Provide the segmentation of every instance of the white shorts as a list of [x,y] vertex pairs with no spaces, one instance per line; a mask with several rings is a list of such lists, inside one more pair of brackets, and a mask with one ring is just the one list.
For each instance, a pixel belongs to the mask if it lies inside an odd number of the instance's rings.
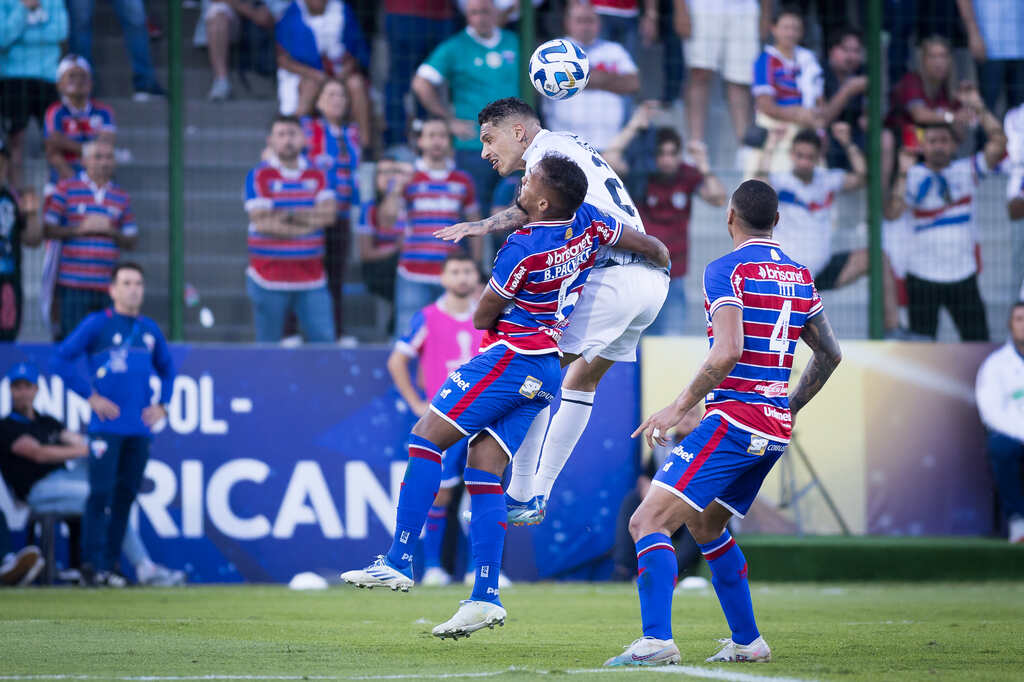
[[656,318],[667,296],[670,279],[664,271],[642,263],[593,269],[589,276],[558,347],[564,352],[582,356],[588,363],[598,356],[614,362],[636,362],[636,350],[641,334]]
[[230,41],[233,43],[239,40],[241,32],[241,21],[236,11],[229,5],[225,2],[211,2],[206,4],[204,16],[204,21],[209,21],[210,19],[219,15],[223,15],[228,18]]
[[725,12],[707,12],[700,10],[691,10],[692,36],[684,42],[685,61],[687,68],[696,68],[719,72],[725,81],[749,86],[753,80],[753,66],[761,50],[759,35],[759,9],[736,9]]

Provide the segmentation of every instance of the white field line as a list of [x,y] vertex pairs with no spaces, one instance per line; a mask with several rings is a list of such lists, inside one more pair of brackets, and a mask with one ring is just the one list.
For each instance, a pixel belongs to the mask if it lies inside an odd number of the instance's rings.
[[[342,676],[292,675],[221,675],[217,674],[176,676],[154,675],[119,676],[82,674],[70,674],[0,675],[0,680],[21,681],[65,680],[114,680],[126,682],[192,682],[222,680],[257,681],[322,680],[409,680],[464,679],[494,677],[511,673],[546,675],[552,671],[535,670],[513,667],[504,670],[485,672],[404,674],[386,675]],[[722,669],[675,665],[671,666],[642,668],[644,672],[666,674],[731,682],[810,682],[797,678],[750,674]],[[595,668],[560,671],[561,674],[640,673],[636,668]]]

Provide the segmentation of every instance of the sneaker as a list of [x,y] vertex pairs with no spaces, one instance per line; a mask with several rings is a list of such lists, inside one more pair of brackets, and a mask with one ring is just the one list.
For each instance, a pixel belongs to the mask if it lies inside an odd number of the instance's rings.
[[493,629],[495,625],[503,626],[507,614],[504,608],[499,604],[484,601],[462,600],[458,610],[451,619],[433,628],[432,634],[442,639],[447,638],[457,639],[461,637],[469,637],[471,633],[486,627]]
[[634,666],[657,666],[678,664],[681,658],[679,651],[673,640],[662,640],[651,637],[641,637],[625,648],[623,653],[608,660],[603,665],[607,667]]
[[105,571],[97,575],[97,578],[101,586],[104,586],[118,589],[127,587],[128,581],[126,577],[118,573],[111,571]]
[[136,567],[136,577],[140,585],[162,587],[181,586],[185,584],[186,580],[186,575],[184,571],[171,569],[167,567],[151,562],[147,562]]
[[15,554],[9,554],[0,565],[0,584],[10,586],[25,586],[31,584],[45,565],[45,561],[42,557],[40,549],[35,546],[27,546]]
[[154,83],[147,87],[136,89],[132,98],[134,102],[147,102],[156,97],[166,97],[167,93],[160,84]]
[[748,645],[738,645],[730,639],[720,639],[719,643],[724,647],[716,654],[706,659],[706,662],[771,662],[771,652],[764,638],[760,636]]
[[447,585],[451,582],[451,578],[443,568],[434,566],[426,569],[419,583],[424,586],[443,586]]
[[1024,543],[1024,517],[1018,516],[1014,516],[1009,521],[1009,541],[1015,544]]
[[208,99],[212,101],[224,101],[231,97],[231,86],[228,78],[219,78],[214,80],[208,95]]
[[544,519],[546,511],[546,501],[543,496],[537,495],[525,502],[521,502],[511,497],[506,493],[505,497],[509,523],[514,526],[527,526],[540,524]]
[[341,580],[360,588],[372,588],[378,586],[388,587],[394,591],[408,592],[413,585],[411,566],[402,569],[392,566],[384,555],[378,555],[375,561],[370,565],[363,569],[347,571],[340,575]]

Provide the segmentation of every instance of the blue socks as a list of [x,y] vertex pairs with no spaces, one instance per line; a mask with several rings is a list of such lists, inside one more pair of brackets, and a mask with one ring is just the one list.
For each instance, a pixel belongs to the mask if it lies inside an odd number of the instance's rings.
[[670,536],[660,533],[651,533],[639,539],[636,543],[638,570],[637,583],[641,609],[644,636],[664,640],[672,639],[671,620],[671,612],[673,592],[677,576],[677,560]]
[[698,545],[708,563],[713,575],[712,582],[732,634],[732,640],[737,644],[746,645],[758,638],[759,634],[755,621],[747,577],[747,564],[743,554],[727,529],[721,536],[713,542]]
[[432,505],[428,511],[423,540],[423,550],[424,568],[439,567],[442,542],[445,533],[447,518],[447,508]]
[[421,533],[429,511],[440,487],[442,457],[440,448],[424,438],[411,434],[409,438],[409,460],[402,484],[397,512],[396,526],[393,543],[387,555],[387,559],[392,566],[401,569],[407,569],[413,560],[414,550]]
[[500,604],[498,585],[503,548],[507,527],[507,512],[500,476],[466,466],[464,473],[465,488],[471,497],[471,507],[470,536],[475,567],[475,583],[470,599]]

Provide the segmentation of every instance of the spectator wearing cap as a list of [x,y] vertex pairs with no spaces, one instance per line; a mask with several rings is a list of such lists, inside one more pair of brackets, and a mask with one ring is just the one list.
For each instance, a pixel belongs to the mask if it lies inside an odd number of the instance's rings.
[[544,100],[543,106],[547,127],[553,130],[568,130],[577,134],[599,150],[603,151],[623,127],[634,94],[639,91],[640,83],[637,66],[622,44],[599,38],[602,19],[592,6],[584,2],[574,1],[568,5],[565,16],[565,27],[569,38],[586,52],[590,63],[591,75],[586,89],[572,98],[560,101]]
[[81,158],[83,145],[94,140],[102,140],[113,146],[116,133],[115,117],[112,108],[91,98],[93,82],[91,66],[85,58],[77,55],[67,55],[60,62],[56,70],[57,86],[61,98],[48,107],[45,114],[44,131],[46,157],[50,167],[50,173],[48,191],[52,190],[60,180],[74,177],[82,171]]
[[36,247],[42,242],[42,228],[39,215],[39,203],[37,195],[32,190],[19,194],[8,185],[8,168],[10,160],[6,146],[0,137],[0,341],[14,341],[20,328],[23,307],[22,266],[22,246]]
[[58,97],[53,79],[61,52],[60,43],[68,37],[68,17],[63,0],[0,0],[0,102],[0,119],[7,137],[13,165],[10,170],[12,183],[16,188],[23,184],[22,143],[24,132],[30,120],[34,118],[41,128],[47,106]]
[[345,83],[351,98],[353,118],[364,137],[363,144],[367,146],[371,138],[371,117],[367,83],[364,73],[368,70],[370,54],[368,45],[354,13],[349,5],[341,0],[293,0],[276,25],[275,34],[278,46],[278,92],[280,113],[287,115],[308,115],[313,111],[317,91],[321,83],[329,77],[336,77]]
[[114,147],[106,141],[97,140],[85,144],[82,151],[83,171],[74,176],[60,181],[55,190],[46,200],[44,220],[45,237],[60,241],[59,262],[56,268],[56,300],[59,306],[59,324],[54,340],[62,340],[88,315],[109,306],[108,290],[112,271],[123,250],[134,250],[138,232],[131,206],[130,196],[111,180],[115,169]]
[[[467,28],[442,42],[418,68],[412,82],[412,90],[424,108],[432,115],[446,120],[454,136],[455,165],[472,177],[483,214],[489,214],[492,196],[500,178],[488,162],[481,158],[482,144],[479,139],[478,112],[493,100],[519,95],[519,42],[515,34],[498,27],[498,13],[492,0],[467,0],[465,9]],[[442,100],[441,87],[446,86],[451,98],[451,104]]]
[[[135,101],[145,101],[152,95],[161,96],[166,94],[156,79],[151,57],[145,10],[142,0],[112,0],[112,5],[120,23],[131,62],[134,97]],[[70,21],[69,48],[72,53],[80,55],[92,63],[92,29],[95,0],[66,0]]]

